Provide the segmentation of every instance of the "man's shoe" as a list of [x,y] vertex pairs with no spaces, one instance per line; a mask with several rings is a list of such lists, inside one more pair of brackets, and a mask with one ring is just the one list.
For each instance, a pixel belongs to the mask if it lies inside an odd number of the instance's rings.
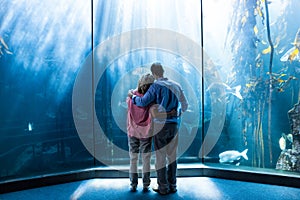
[[160,193],[158,194],[164,195],[168,194],[168,191],[159,190],[157,187],[153,187],[152,190],[155,192]]
[[176,193],[177,191],[177,189],[175,188],[170,188],[169,192],[172,193]]

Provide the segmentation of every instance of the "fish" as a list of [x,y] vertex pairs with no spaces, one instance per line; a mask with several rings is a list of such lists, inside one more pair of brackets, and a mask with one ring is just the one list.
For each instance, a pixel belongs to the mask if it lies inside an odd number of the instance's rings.
[[294,42],[292,44],[299,49],[300,47],[300,28],[299,28],[295,36]]
[[295,48],[290,54],[288,57],[288,60],[291,61],[295,60],[297,57],[297,60],[299,60],[298,56],[299,58],[299,49],[297,48]]
[[6,43],[2,37],[0,35],[0,54],[3,55],[4,55],[4,51],[3,53],[2,49],[3,47],[6,54],[10,54],[11,56],[12,53],[9,49],[8,45]]
[[292,42],[293,47],[288,50],[280,59],[281,62],[285,62],[290,61],[290,62],[295,60],[300,61],[300,57],[299,53],[300,49],[300,27],[297,32],[293,43]]
[[288,134],[287,136],[286,134],[286,137],[288,140],[289,141],[292,143],[293,143],[293,135],[292,134]]
[[287,141],[291,143],[293,143],[293,136],[292,134],[288,134],[282,133],[282,135],[279,140],[279,146],[282,151],[286,149],[287,143]]
[[27,129],[29,132],[33,130],[33,123],[29,122],[28,125],[28,129]]
[[262,53],[263,54],[267,54],[271,52],[271,46],[269,46],[269,47],[263,50]]
[[232,88],[226,84],[224,82],[223,84],[226,88],[227,92],[233,95],[242,100],[243,100],[243,98],[240,92],[241,88],[241,85],[236,86]]
[[240,92],[241,86],[242,85],[239,85],[233,88],[234,90],[234,94],[232,91],[231,94],[232,94],[241,100],[243,100],[243,98]]
[[243,27],[247,21],[247,16],[243,16],[241,19],[241,23]]
[[267,45],[267,42],[264,40],[263,40],[260,42],[264,45]]
[[277,92],[284,92],[285,88],[287,88],[289,84],[291,81],[292,80],[296,80],[297,78],[293,76],[291,76],[286,80],[284,80],[280,79],[283,81],[277,80],[279,82],[279,86],[277,90],[279,91]]
[[[262,54],[269,54],[270,53],[272,49],[271,46],[268,46],[268,47],[262,50]],[[276,49],[278,47],[280,40],[278,39],[276,39],[276,43],[273,45],[273,49]]]
[[239,161],[242,156],[245,160],[248,160],[248,156],[247,155],[248,149],[243,150],[245,151],[240,152],[235,150],[231,150],[225,151],[219,154],[219,159],[220,157],[219,162],[222,163],[233,163],[235,161]]
[[226,90],[226,92],[235,96],[241,100],[243,100],[243,98],[240,92],[241,88],[241,85],[236,86],[231,88],[230,86],[224,83],[220,82],[217,82],[210,84],[206,90],[207,91],[208,91],[214,87],[214,85],[217,85],[215,84],[225,86]]
[[276,52],[279,54],[281,54],[285,51],[286,47],[283,47]]
[[285,150],[286,148],[286,141],[284,137],[282,135],[279,140],[279,146],[281,150]]
[[8,49],[8,46],[2,37],[0,35],[0,40],[1,46],[2,46],[6,49]]
[[289,49],[280,59],[281,62],[284,62],[296,60],[300,60],[299,51],[296,47],[293,47]]
[[258,68],[262,66],[263,66],[263,61],[261,57],[261,56],[260,52],[257,57],[255,59],[255,64],[257,68]]
[[261,17],[263,17],[263,13],[260,6],[258,4],[255,10],[255,13]]
[[280,138],[279,139],[278,144],[279,142],[279,147],[282,151],[285,150],[287,145],[289,144],[289,145],[293,143],[293,134],[289,133],[289,134],[282,133]]
[[256,25],[255,25],[253,29],[256,36],[258,33],[258,29]]
[[256,87],[258,83],[258,81],[250,81],[250,82],[245,84],[246,87],[249,88]]

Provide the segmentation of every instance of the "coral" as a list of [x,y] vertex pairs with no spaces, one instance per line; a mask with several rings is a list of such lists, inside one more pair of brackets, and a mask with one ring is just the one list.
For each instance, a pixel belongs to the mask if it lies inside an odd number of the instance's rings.
[[292,149],[286,149],[282,151],[279,157],[276,165],[276,169],[291,171],[295,171],[300,172],[300,131],[299,133],[300,127],[300,100],[288,113],[289,118],[291,127],[292,128],[293,142]]

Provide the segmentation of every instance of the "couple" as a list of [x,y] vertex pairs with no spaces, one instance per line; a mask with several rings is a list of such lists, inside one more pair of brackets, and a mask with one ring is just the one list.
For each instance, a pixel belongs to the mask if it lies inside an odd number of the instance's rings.
[[162,195],[177,192],[176,185],[176,177],[177,165],[176,158],[178,142],[179,117],[181,113],[187,110],[188,104],[186,98],[180,85],[164,77],[164,69],[160,63],[153,63],[151,66],[152,75],[148,74],[141,77],[138,83],[138,88],[135,90],[129,90],[127,101],[128,106],[127,125],[128,138],[130,161],[130,171],[131,191],[136,191],[138,180],[137,162],[139,153],[142,155],[143,167],[143,190],[147,191],[150,184],[150,163],[152,139],[153,139],[156,156],[156,161],[155,166],[157,174],[157,181],[158,187],[152,189]]

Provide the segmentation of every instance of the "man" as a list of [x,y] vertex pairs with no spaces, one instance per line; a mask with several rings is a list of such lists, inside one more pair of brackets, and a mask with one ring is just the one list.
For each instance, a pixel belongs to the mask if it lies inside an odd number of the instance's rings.
[[[177,162],[176,160],[178,141],[179,117],[181,113],[187,110],[188,104],[186,98],[180,85],[179,84],[164,77],[164,71],[162,65],[159,63],[155,63],[151,65],[151,71],[156,81],[152,84],[146,93],[141,97],[134,95],[129,90],[128,96],[132,98],[132,102],[138,106],[144,107],[153,104],[157,104],[156,112],[161,113],[172,113],[165,115],[156,115],[152,116],[154,140],[154,146],[156,154],[156,161],[155,168],[156,166],[158,188],[153,188],[154,191],[164,195],[165,194],[177,192],[176,185],[176,180]],[[174,114],[173,110],[177,110],[176,114]]]

